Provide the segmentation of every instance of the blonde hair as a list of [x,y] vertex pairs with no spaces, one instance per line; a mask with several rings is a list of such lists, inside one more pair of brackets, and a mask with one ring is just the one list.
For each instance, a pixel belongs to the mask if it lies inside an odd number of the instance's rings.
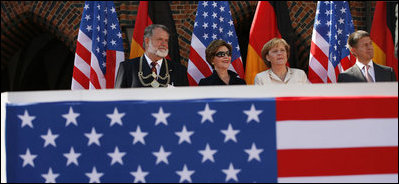
[[368,32],[361,30],[360,30],[353,32],[348,38],[347,42],[347,46],[350,51],[353,47],[356,47],[359,40],[365,37],[370,37],[370,34]]
[[283,44],[286,50],[287,54],[287,59],[289,58],[290,54],[290,47],[286,41],[284,39],[280,38],[273,38],[265,44],[264,45],[261,51],[261,56],[265,63],[270,69],[271,65],[271,62],[266,59],[266,55],[270,53],[268,52],[273,48],[279,44]]

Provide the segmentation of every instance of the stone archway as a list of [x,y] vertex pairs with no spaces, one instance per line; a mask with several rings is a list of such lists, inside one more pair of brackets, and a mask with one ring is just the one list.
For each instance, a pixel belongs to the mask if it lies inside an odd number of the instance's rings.
[[[67,46],[64,41],[60,41],[58,37],[52,33],[41,24],[46,20],[29,12],[16,16],[16,19],[7,26],[8,30],[2,37],[2,51],[1,74],[2,79],[1,92],[8,91],[45,90],[66,89],[70,89],[73,68],[74,56],[70,47]],[[7,52],[3,56],[3,51]]]
[[[15,54],[8,63],[8,64],[5,68],[7,72],[2,73],[2,78],[5,77],[8,81],[8,86],[4,91],[50,90],[63,89],[70,89],[73,68],[74,54],[64,44],[49,33],[42,33],[38,35],[28,43],[26,47],[22,48],[18,51]],[[3,85],[2,90],[3,92]]]
[[82,3],[58,2],[42,2],[2,2],[5,8],[4,12],[7,16],[2,17],[1,72],[2,80],[1,91],[47,90],[62,89],[70,89],[73,68],[74,52],[76,44],[76,39],[79,27],[80,19],[80,11]]

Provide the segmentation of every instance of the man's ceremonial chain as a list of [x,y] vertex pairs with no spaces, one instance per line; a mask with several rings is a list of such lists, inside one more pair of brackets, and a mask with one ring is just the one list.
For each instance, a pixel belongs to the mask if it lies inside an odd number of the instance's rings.
[[[156,79],[156,74],[155,77],[152,75],[154,74],[150,74],[146,76],[143,76],[142,67],[143,60],[143,56],[140,57],[139,71],[138,73],[139,79],[142,85],[145,86],[160,87],[158,86],[167,87],[170,81],[170,78],[168,66],[167,60],[165,58],[164,60],[166,68],[166,71],[164,77],[163,77],[159,75],[158,77],[162,80],[167,80],[166,84],[160,84]],[[152,77],[155,79],[150,83],[146,83],[142,80],[147,79],[151,77]]]

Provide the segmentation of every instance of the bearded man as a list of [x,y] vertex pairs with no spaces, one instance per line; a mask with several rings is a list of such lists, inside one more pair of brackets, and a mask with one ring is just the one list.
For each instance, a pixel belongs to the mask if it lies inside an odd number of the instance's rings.
[[158,24],[153,24],[145,28],[144,35],[144,40],[143,45],[145,52],[143,56],[121,62],[119,67],[115,84],[115,88],[145,87],[156,87],[179,86],[188,86],[187,69],[177,61],[171,61],[164,58],[168,55],[169,31],[166,26]]

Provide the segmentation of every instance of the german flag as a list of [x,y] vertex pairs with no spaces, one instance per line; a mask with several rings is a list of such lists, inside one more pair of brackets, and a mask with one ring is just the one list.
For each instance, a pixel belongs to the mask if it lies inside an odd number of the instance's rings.
[[152,24],[160,24],[164,25],[168,28],[170,32],[169,49],[169,54],[167,58],[175,62],[180,62],[180,58],[178,41],[176,29],[175,25],[170,8],[168,1],[140,1],[133,34],[129,59],[130,59],[142,56],[144,53],[143,43],[144,29],[148,26]]
[[250,31],[250,35],[247,55],[246,64],[245,79],[248,84],[254,84],[254,79],[257,73],[261,72],[267,69],[267,67],[261,57],[261,50],[264,44],[275,37],[284,38],[291,47],[289,62],[289,66],[296,66],[295,60],[296,56],[294,47],[293,43],[294,33],[291,25],[291,21],[289,16],[288,9],[286,2],[281,2],[259,1],[256,10]]
[[373,41],[374,51],[374,56],[373,61],[379,64],[388,66],[393,68],[396,74],[396,78],[398,78],[398,65],[397,50],[395,51],[394,39],[395,37],[395,25],[397,22],[397,16],[395,13],[395,8],[397,8],[397,2],[391,2],[377,1],[374,14],[370,36]]

